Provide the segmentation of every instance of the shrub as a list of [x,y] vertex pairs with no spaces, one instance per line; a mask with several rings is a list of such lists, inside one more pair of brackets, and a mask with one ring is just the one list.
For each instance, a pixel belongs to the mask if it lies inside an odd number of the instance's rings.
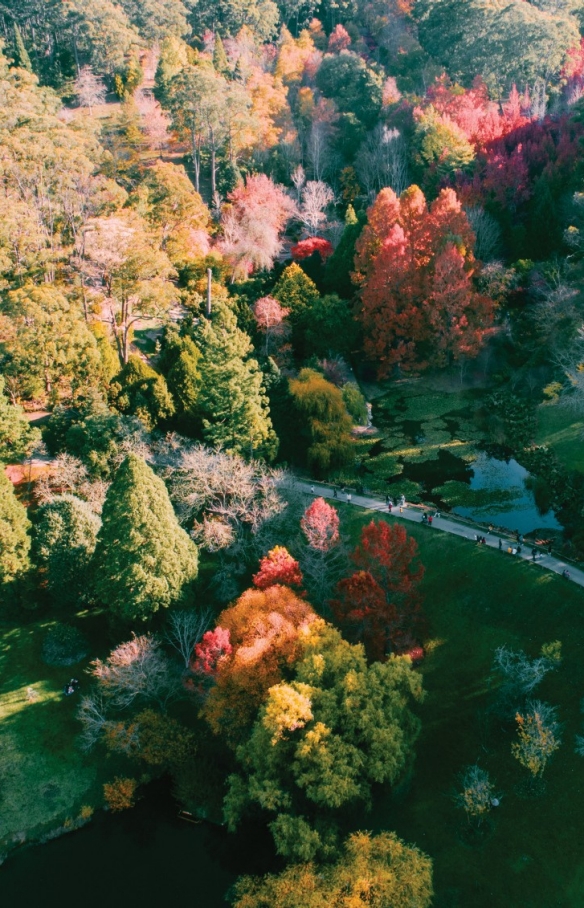
[[104,784],[104,797],[107,805],[112,812],[116,812],[133,807],[135,803],[135,794],[138,784],[136,779],[124,777],[116,777],[113,782]]

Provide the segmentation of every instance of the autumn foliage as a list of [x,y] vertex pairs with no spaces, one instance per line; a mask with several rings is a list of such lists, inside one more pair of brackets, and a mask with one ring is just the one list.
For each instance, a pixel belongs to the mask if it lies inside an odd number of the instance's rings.
[[327,259],[334,251],[331,243],[326,239],[319,237],[311,237],[300,241],[291,247],[290,251],[293,259],[297,261],[303,260],[317,252],[323,260]]
[[107,805],[112,812],[116,812],[133,807],[135,803],[135,795],[138,783],[135,779],[126,777],[116,777],[113,782],[104,784],[104,797]]
[[232,648],[231,654],[218,662],[215,685],[211,690],[202,712],[215,732],[224,734],[229,744],[236,745],[245,731],[253,722],[258,708],[263,701],[268,689],[281,681],[286,667],[293,665],[300,653],[299,637],[317,616],[309,605],[286,586],[275,585],[264,589],[250,589],[243,593],[233,606],[223,611],[218,618],[218,626],[228,632]]
[[255,587],[262,590],[277,584],[292,587],[302,587],[303,578],[298,561],[293,558],[284,546],[276,546],[261,560],[259,571],[252,578]]
[[318,551],[325,552],[331,549],[339,540],[339,518],[337,510],[326,502],[324,498],[319,497],[307,508],[301,520],[301,527],[309,546]]
[[363,529],[360,542],[351,557],[360,570],[337,584],[338,598],[330,604],[337,621],[355,634],[364,643],[369,661],[384,661],[388,652],[403,652],[420,640],[424,625],[418,589],[424,570],[417,560],[417,545],[401,525],[373,521]]
[[493,322],[494,308],[492,300],[476,291],[472,282],[475,266],[472,251],[474,237],[454,190],[444,188],[429,208],[421,189],[412,185],[399,199],[391,189],[383,189],[368,212],[368,222],[357,244],[356,277],[361,286],[361,293],[365,351],[369,358],[377,362],[380,375],[385,375],[396,365],[408,368],[446,365],[464,355],[476,355],[487,330]]
[[230,631],[218,625],[214,630],[206,632],[199,643],[195,646],[190,668],[195,675],[200,675],[206,678],[215,678],[221,662],[230,657],[233,649],[230,640]]

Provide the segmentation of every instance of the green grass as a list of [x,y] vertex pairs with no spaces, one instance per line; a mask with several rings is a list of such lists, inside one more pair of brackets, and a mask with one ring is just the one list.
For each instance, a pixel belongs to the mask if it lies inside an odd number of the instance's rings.
[[[46,620],[18,627],[7,624],[0,624],[0,717],[2,732],[0,743],[0,856],[18,842],[39,837],[60,826],[71,826],[78,819],[82,806],[102,806],[102,784],[114,774],[109,763],[96,755],[85,755],[76,745],[80,727],[75,717],[80,695],[65,698],[62,694],[63,685],[72,676],[78,677],[85,688],[90,684],[82,672],[88,661],[69,667],[59,668],[46,666],[41,659],[41,646],[44,635],[53,622]],[[33,702],[26,693],[30,687],[37,697]]]
[[542,404],[537,410],[538,426],[536,440],[537,444],[546,445],[553,449],[559,458],[567,468],[579,470],[584,472],[584,420],[577,418],[573,411],[566,407],[556,404]]
[[[408,532],[418,540],[421,558],[427,569],[423,583],[425,609],[430,625],[430,652],[421,666],[427,697],[420,710],[423,725],[411,787],[399,798],[381,797],[370,815],[362,819],[362,828],[393,829],[433,858],[437,908],[581,908],[584,904],[584,817],[581,780],[584,773],[584,759],[574,753],[574,736],[584,731],[580,702],[584,694],[584,591],[541,568],[429,528],[406,524]],[[490,676],[494,649],[502,644],[525,650],[530,656],[538,655],[543,642],[562,640],[564,660],[559,670],[548,675],[534,696],[559,707],[563,744],[546,769],[546,793],[527,800],[518,791],[525,774],[510,753],[516,730],[488,712],[495,696]],[[466,817],[451,801],[457,776],[465,766],[477,762],[488,771],[502,795],[501,806],[491,814],[492,828],[471,845],[466,834]],[[355,510],[350,519],[354,537],[368,516]]]

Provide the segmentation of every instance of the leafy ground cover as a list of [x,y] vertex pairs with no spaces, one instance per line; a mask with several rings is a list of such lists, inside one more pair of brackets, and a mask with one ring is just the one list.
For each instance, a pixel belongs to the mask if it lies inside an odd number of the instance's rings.
[[[579,845],[584,835],[584,815],[580,782],[584,762],[574,751],[575,735],[582,733],[581,699],[584,693],[584,627],[581,621],[584,591],[537,567],[426,527],[407,526],[418,541],[426,572],[423,584],[425,608],[430,624],[429,652],[421,667],[427,696],[421,710],[423,728],[410,788],[394,799],[380,797],[372,814],[363,818],[363,828],[394,828],[403,839],[417,844],[434,859],[436,908],[509,908],[579,908],[584,902],[584,859]],[[539,797],[527,798],[521,794],[525,773],[510,753],[516,727],[492,713],[497,685],[491,675],[494,650],[503,643],[532,657],[538,655],[543,642],[561,640],[564,658],[561,667],[546,678],[534,696],[559,708],[563,744],[546,769],[546,789]],[[457,777],[465,766],[477,763],[490,774],[501,797],[501,806],[491,812],[483,834],[470,837],[465,816],[453,803]],[[350,519],[354,537],[367,517],[356,510]]]
[[49,667],[41,659],[42,642],[47,632],[57,622],[44,620],[18,627],[7,623],[0,625],[0,720],[2,727],[0,746],[0,857],[17,843],[43,836],[60,827],[71,828],[90,816],[90,809],[101,805],[103,800],[102,784],[114,774],[112,765],[93,755],[84,754],[77,745],[79,726],[75,716],[79,696],[63,697],[63,684],[73,675],[83,682],[83,672],[88,660],[68,667]]
[[551,447],[563,463],[569,469],[574,469],[584,472],[584,444],[582,439],[584,431],[584,420],[578,418],[572,410],[558,404],[545,403],[540,406],[537,413],[538,425],[536,440],[537,444]]

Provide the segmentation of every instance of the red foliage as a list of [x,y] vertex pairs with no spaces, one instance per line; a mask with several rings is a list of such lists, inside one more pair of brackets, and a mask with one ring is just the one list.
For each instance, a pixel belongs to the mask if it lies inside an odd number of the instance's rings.
[[253,576],[253,584],[260,589],[266,589],[277,584],[293,587],[302,587],[303,577],[298,562],[290,554],[285,547],[276,546],[261,560],[259,572]]
[[343,25],[337,23],[337,25],[330,35],[328,43],[328,51],[331,53],[339,53],[343,50],[348,48],[351,44],[351,37]]
[[301,527],[311,548],[324,552],[332,548],[339,540],[339,518],[336,509],[328,503],[320,496],[307,508],[301,520]]
[[377,360],[380,375],[386,375],[394,364],[422,368],[431,365],[445,365],[464,355],[476,355],[486,331],[493,322],[493,302],[475,292],[472,283],[474,264],[472,252],[473,234],[454,190],[444,189],[428,209],[422,190],[412,185],[399,199],[391,189],[383,189],[368,212],[368,223],[357,243],[356,277],[362,285],[362,303],[361,316],[365,331],[365,351],[370,358]]
[[205,632],[201,641],[195,647],[191,667],[192,672],[210,679],[215,677],[222,661],[230,656],[232,652],[229,630],[218,626],[214,630]]
[[425,624],[420,605],[418,586],[425,570],[417,559],[418,552],[415,540],[408,536],[403,526],[373,521],[363,529],[360,542],[351,557],[360,570],[351,577],[338,584],[339,599],[332,603],[334,614],[340,622],[357,628],[365,646],[370,661],[384,660],[389,649],[399,653],[421,637]]
[[302,260],[310,256],[316,252],[318,252],[323,260],[330,256],[334,251],[331,243],[324,238],[316,237],[312,237],[300,241],[290,248],[292,258],[298,261]]

